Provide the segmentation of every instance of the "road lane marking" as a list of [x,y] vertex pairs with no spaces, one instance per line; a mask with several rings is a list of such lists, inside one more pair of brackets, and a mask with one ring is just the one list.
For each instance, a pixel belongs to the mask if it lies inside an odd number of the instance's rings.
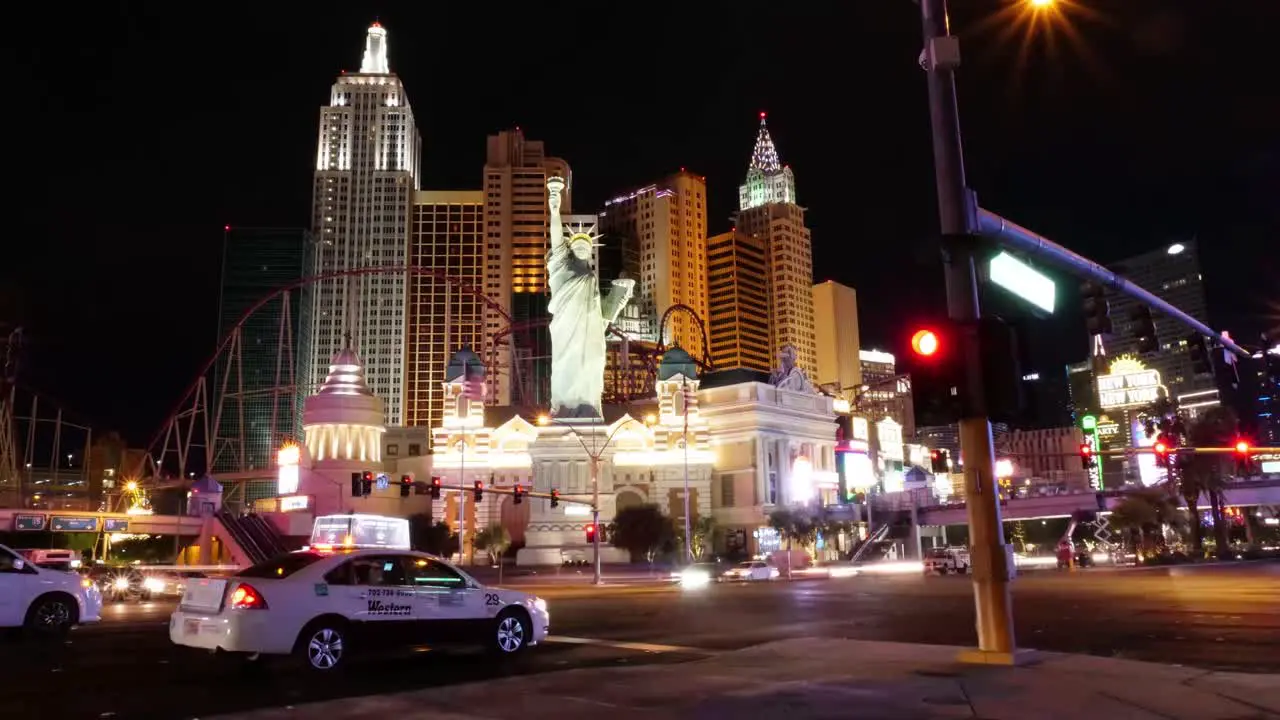
[[607,647],[611,648],[656,653],[682,653],[705,654],[717,654],[717,651],[708,650],[695,647],[613,640],[585,638],[551,635],[546,638],[546,642]]

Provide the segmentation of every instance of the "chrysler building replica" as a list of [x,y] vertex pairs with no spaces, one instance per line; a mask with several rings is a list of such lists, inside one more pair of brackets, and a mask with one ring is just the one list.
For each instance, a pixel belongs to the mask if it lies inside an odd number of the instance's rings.
[[[312,276],[374,266],[405,266],[410,234],[409,220],[418,183],[420,141],[404,86],[388,65],[387,31],[376,21],[368,30],[359,73],[342,73],[333,85],[329,105],[321,108],[312,202],[313,249],[307,270]],[[312,284],[305,299],[300,355],[300,393],[305,396],[324,380],[329,360],[344,348],[344,335],[350,334],[364,362],[368,387],[384,404],[386,425],[402,425],[406,296],[406,274],[389,272],[328,280]]]
[[766,256],[770,319],[771,355],[776,356],[789,344],[793,349],[796,365],[809,377],[817,376],[817,357],[812,287],[813,281],[811,233],[804,223],[805,210],[797,204],[794,175],[789,167],[782,165],[767,126],[765,113],[761,112],[757,139],[745,181],[739,190],[740,209],[736,217],[737,231],[746,233],[763,242]]

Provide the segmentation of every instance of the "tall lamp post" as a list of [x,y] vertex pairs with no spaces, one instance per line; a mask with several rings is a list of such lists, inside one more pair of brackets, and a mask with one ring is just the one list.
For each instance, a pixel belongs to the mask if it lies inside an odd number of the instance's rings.
[[1014,662],[1015,646],[1010,585],[1013,574],[1011,550],[1004,540],[994,470],[994,449],[981,375],[981,354],[976,327],[980,314],[975,264],[978,228],[978,204],[966,184],[954,75],[960,62],[959,39],[949,33],[946,0],[919,0],[924,44],[920,60],[927,79],[949,317],[966,329],[961,351],[964,368],[965,412],[959,423],[968,518],[970,527],[979,658],[987,662]]
[[[593,553],[593,584],[603,585],[601,553],[601,531],[599,523],[600,493],[599,470],[600,460],[615,434],[624,426],[620,424],[609,433],[600,447],[589,447],[585,440],[573,425],[557,421],[549,415],[538,415],[537,424],[541,426],[555,425],[566,428],[579,442],[590,459],[589,469],[593,495],[592,506],[592,522],[595,529],[592,537]],[[593,434],[593,446],[595,435]]]

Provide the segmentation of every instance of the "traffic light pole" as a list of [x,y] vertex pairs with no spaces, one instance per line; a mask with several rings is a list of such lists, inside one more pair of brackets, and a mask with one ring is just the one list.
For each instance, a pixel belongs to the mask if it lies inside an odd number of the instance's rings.
[[954,76],[960,60],[958,39],[949,34],[946,0],[920,0],[924,48],[920,61],[927,75],[936,178],[943,247],[949,317],[965,329],[960,348],[964,377],[965,412],[959,424],[970,535],[978,642],[977,652],[965,652],[960,659],[986,663],[1013,664],[1016,660],[1010,584],[1014,572],[1010,549],[1004,541],[994,467],[993,441],[982,384],[982,360],[976,328],[980,315],[974,259],[978,226],[976,203],[966,185]]

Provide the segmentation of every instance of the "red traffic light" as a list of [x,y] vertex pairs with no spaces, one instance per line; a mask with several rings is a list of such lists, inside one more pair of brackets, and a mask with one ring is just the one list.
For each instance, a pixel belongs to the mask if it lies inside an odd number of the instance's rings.
[[438,476],[433,476],[431,479],[431,485],[438,488],[442,486],[442,478]]
[[370,471],[365,471],[362,477],[363,481],[368,482],[372,482],[374,478],[374,474]]
[[936,333],[931,330],[923,329],[918,331],[912,336],[911,343],[912,350],[918,355],[928,357],[935,355],[940,348],[940,342]]
[[1249,442],[1245,440],[1238,440],[1235,444],[1235,451],[1239,454],[1244,455],[1248,455],[1251,449]]
[[1153,449],[1155,453],[1160,455],[1164,455],[1168,453],[1169,449],[1165,442],[1159,441],[1154,444]]
[[585,528],[585,532],[588,543],[594,541],[596,530],[595,524],[589,524]]
[[1080,445],[1080,454],[1083,456],[1091,456],[1093,451],[1092,446],[1088,443],[1084,443]]

